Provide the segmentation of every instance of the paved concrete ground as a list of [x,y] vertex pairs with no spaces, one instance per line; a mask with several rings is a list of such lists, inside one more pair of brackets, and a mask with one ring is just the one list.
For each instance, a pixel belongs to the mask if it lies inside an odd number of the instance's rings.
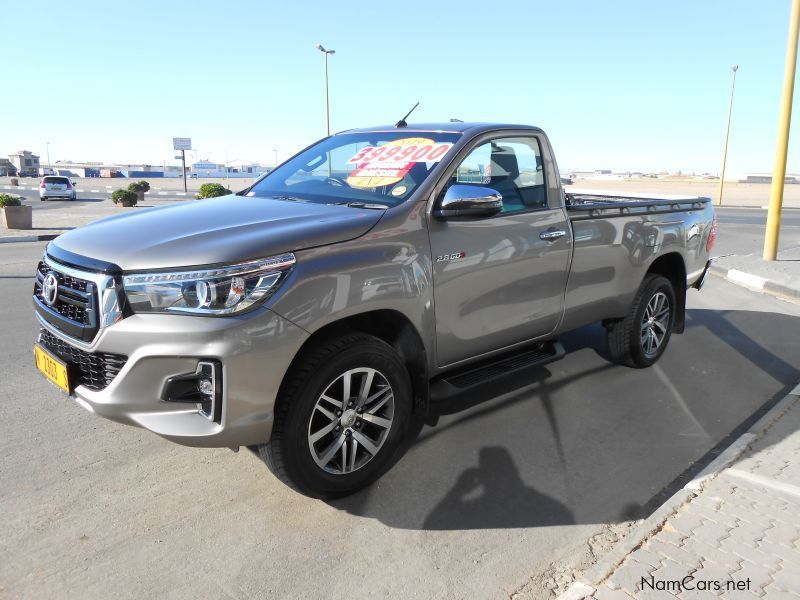
[[799,307],[713,278],[701,293],[690,293],[687,333],[676,337],[658,365],[647,371],[610,366],[601,328],[588,326],[562,339],[570,352],[564,360],[460,399],[435,427],[425,427],[407,455],[375,487],[333,504],[309,500],[280,485],[252,453],[182,448],[144,431],[111,423],[89,414],[41,378],[32,365],[31,346],[37,330],[29,301],[34,266],[44,247],[43,243],[0,245],[0,287],[3,377],[0,392],[0,512],[5,518],[0,544],[0,597],[61,598],[223,597],[242,598],[348,597],[492,598],[496,597],[545,598],[605,554],[633,520],[648,515],[756,417],[800,378]]
[[780,404],[778,417],[749,446],[740,458],[704,485],[699,493],[677,508],[671,517],[639,547],[629,554],[606,580],[588,588],[574,585],[573,590],[586,597],[604,599],[708,597],[718,595],[727,598],[800,598],[800,386]]
[[37,236],[46,236],[39,239],[50,239],[66,231],[108,216],[141,210],[145,208],[172,204],[177,200],[186,201],[186,198],[177,199],[161,198],[146,198],[143,203],[134,207],[124,207],[113,204],[110,199],[100,197],[80,199],[76,201],[60,200],[40,202],[35,191],[22,196],[23,204],[33,206],[32,221],[33,228],[29,230],[9,230],[0,226],[0,243],[12,241],[34,241]]

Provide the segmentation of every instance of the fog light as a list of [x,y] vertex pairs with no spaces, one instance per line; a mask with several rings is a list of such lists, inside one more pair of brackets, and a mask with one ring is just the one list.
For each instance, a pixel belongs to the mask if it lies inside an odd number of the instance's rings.
[[162,400],[170,402],[193,403],[198,405],[198,412],[210,420],[219,423],[221,422],[221,403],[222,397],[221,364],[215,360],[199,361],[195,372],[182,374],[168,378],[162,393]]
[[214,391],[214,386],[212,381],[208,379],[200,379],[198,386],[199,391],[204,395],[208,396],[212,396]]

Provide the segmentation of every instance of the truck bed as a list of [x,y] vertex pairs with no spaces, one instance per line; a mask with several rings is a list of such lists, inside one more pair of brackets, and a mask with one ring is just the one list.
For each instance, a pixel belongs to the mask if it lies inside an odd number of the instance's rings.
[[695,210],[701,210],[712,201],[709,197],[677,195],[643,194],[635,193],[624,195],[612,192],[576,189],[565,193],[566,205],[571,220],[577,220],[599,218],[607,218],[625,215],[631,216],[668,213]]

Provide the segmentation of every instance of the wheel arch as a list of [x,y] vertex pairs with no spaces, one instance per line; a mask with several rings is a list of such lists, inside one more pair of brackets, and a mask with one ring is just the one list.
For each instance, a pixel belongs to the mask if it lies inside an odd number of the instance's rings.
[[429,383],[427,353],[420,334],[408,318],[400,312],[392,309],[380,309],[349,316],[325,325],[310,334],[296,354],[283,378],[282,388],[298,361],[316,346],[330,339],[356,332],[375,336],[393,347],[404,361],[412,385],[413,401],[413,414],[423,415],[427,414],[429,403]]
[[672,284],[677,304],[672,332],[680,334],[684,332],[685,326],[686,280],[686,268],[684,260],[680,253],[676,252],[669,252],[658,257],[650,265],[646,274],[656,274],[666,277]]

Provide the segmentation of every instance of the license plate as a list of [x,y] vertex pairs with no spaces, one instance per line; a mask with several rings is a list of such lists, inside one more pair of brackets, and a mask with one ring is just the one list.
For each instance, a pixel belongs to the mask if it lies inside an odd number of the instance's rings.
[[58,185],[54,185],[50,188],[54,191],[62,191],[66,188],[64,186]]
[[54,356],[37,343],[34,347],[34,351],[36,366],[49,380],[68,394],[70,393],[70,389],[67,366],[65,363]]

